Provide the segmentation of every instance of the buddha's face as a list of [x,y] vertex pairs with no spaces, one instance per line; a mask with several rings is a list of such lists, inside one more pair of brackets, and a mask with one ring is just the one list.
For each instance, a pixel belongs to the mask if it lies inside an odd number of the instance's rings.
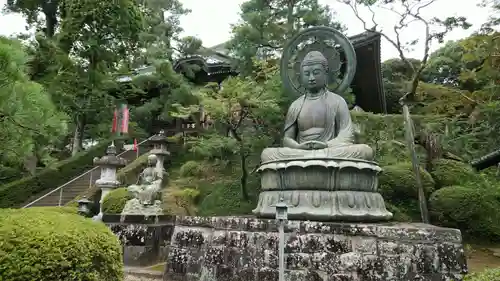
[[324,67],[321,63],[313,63],[309,64],[302,65],[301,75],[302,85],[308,90],[312,92],[317,92],[322,89],[326,87],[327,75],[326,71]]

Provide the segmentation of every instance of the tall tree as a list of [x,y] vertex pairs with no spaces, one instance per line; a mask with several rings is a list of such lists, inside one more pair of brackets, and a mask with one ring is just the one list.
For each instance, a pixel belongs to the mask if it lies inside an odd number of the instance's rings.
[[231,78],[223,82],[221,88],[217,85],[210,85],[196,93],[201,102],[215,124],[213,128],[201,137],[193,140],[191,150],[196,154],[211,159],[219,159],[235,161],[241,172],[241,193],[244,200],[249,200],[250,193],[246,186],[253,167],[259,164],[260,160],[259,156],[262,149],[273,144],[280,136],[281,124],[284,119],[279,104],[281,97],[281,84],[277,73],[278,69],[275,65],[264,62],[259,62],[259,71],[254,72],[252,76]]
[[[0,37],[0,137],[3,147],[1,155],[2,162],[18,163],[34,155],[43,158],[44,154],[48,153],[47,149],[56,143],[59,137],[65,134],[67,127],[66,116],[55,108],[50,96],[41,85],[30,80],[26,72],[27,68],[28,56],[23,50],[22,44],[18,41]],[[36,142],[43,139],[46,146],[37,151]]]
[[[107,93],[104,86],[113,81],[110,74],[115,71],[120,61],[138,47],[139,35],[143,29],[143,18],[142,13],[134,0],[125,0],[106,2],[91,0],[71,0],[64,2],[64,10],[60,12],[66,16],[60,18],[58,32],[51,38],[38,34],[35,49],[35,57],[43,61],[33,62],[38,65],[43,65],[42,70],[46,73],[39,79],[51,89],[52,96],[59,106],[71,116],[74,131],[72,149],[73,155],[81,150],[86,126],[92,118],[94,122],[103,122],[95,116],[101,117],[109,115],[113,106],[112,99]],[[52,57],[48,54],[57,55]]]
[[180,17],[189,13],[191,11],[183,7],[181,1],[177,0],[157,1],[159,0],[143,0],[139,4],[144,14],[144,19],[145,29],[140,35],[140,40],[141,46],[133,56],[131,67],[139,67],[152,64],[159,61],[172,60],[176,43],[183,40],[179,36],[183,30],[180,24]]
[[246,74],[250,74],[252,70],[252,60],[256,54],[261,58],[274,58],[278,56],[288,39],[299,31],[308,27],[321,25],[326,26],[330,26],[340,30],[346,29],[340,23],[334,20],[334,14],[328,6],[320,5],[317,0],[248,0],[241,5],[241,21],[232,27],[232,37],[227,46],[234,56],[241,60],[242,69]]

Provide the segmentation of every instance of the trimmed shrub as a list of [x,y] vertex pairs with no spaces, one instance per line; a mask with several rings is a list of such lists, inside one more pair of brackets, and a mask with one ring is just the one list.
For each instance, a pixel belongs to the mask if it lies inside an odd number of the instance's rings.
[[17,180],[23,177],[24,173],[21,167],[17,168],[10,167],[6,166],[0,166],[0,184],[4,184],[9,183],[15,180]]
[[93,159],[104,154],[106,148],[109,144],[109,141],[102,141],[97,145],[88,150],[81,153],[71,158],[61,161],[33,176],[26,177],[16,181],[0,186],[0,208],[4,208],[15,207],[27,201],[33,196],[42,192],[46,192],[53,189],[93,167]]
[[248,181],[247,188],[250,196],[250,200],[245,202],[242,198],[240,182],[236,181],[231,183],[224,182],[214,183],[209,186],[200,187],[201,192],[206,188],[210,188],[211,192],[204,197],[201,202],[198,209],[199,210],[198,215],[205,216],[216,216],[239,215],[248,215],[252,214],[252,210],[256,207],[256,198],[259,191],[260,180],[252,179]]
[[[379,190],[387,203],[389,203],[394,212],[394,220],[399,221],[403,221],[420,220],[420,213],[418,201],[418,189],[414,172],[411,163],[400,163],[395,165],[391,165],[383,167],[383,171],[379,177]],[[433,190],[435,184],[430,174],[421,167],[420,174],[426,195],[429,195]]]
[[431,174],[436,183],[436,186],[439,188],[447,186],[460,185],[475,179],[477,176],[471,166],[465,163],[457,161],[445,159],[439,159],[434,162],[433,165]]
[[[383,167],[383,171],[379,177],[379,190],[385,199],[395,203],[407,202],[408,199],[418,199],[418,189],[414,172],[411,163],[399,163],[401,164],[392,165]],[[424,189],[429,195],[434,189],[435,183],[432,177],[425,169],[421,168],[420,173]]]
[[474,238],[484,238],[490,241],[500,241],[500,213],[497,211],[500,210],[500,192],[495,189],[482,189],[470,188],[459,186],[452,186],[450,187],[445,187],[433,193],[429,201],[429,207],[431,218],[434,224],[460,229],[467,236]]
[[194,176],[194,177],[201,176],[203,173],[203,169],[202,164],[196,161],[191,161],[193,160],[189,161],[188,161],[181,166],[179,171],[181,176],[183,177],[187,177]]
[[30,207],[29,209],[44,211],[52,211],[61,213],[66,214],[78,214],[78,210],[77,205],[75,206],[63,206],[59,207],[55,206],[53,207]]
[[33,280],[46,281],[120,281],[124,279],[123,272],[122,248],[116,236],[103,224],[94,222],[77,215],[42,208],[29,208],[25,209],[0,209],[0,254],[0,270],[3,281]]
[[469,274],[465,276],[464,281],[500,281],[500,268],[495,268],[497,269],[488,269],[478,273],[475,273]]
[[122,212],[125,205],[127,201],[134,197],[128,192],[126,187],[121,187],[123,188],[118,188],[108,193],[104,198],[102,204],[102,209],[103,213],[108,214],[119,214]]

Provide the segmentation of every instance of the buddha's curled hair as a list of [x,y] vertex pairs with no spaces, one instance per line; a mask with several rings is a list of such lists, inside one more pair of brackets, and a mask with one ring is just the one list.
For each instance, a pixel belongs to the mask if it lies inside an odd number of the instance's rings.
[[325,56],[321,52],[317,51],[309,51],[305,56],[301,63],[301,68],[306,65],[309,65],[319,63],[324,67],[326,73],[330,72],[329,71],[329,66],[328,61]]

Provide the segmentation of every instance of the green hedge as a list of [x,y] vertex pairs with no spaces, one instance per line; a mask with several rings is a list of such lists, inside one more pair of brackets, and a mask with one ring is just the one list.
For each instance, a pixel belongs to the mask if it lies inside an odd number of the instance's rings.
[[458,185],[462,185],[467,182],[473,180],[479,176],[474,172],[471,166],[465,163],[457,161],[445,159],[439,159],[433,163],[431,174],[435,181],[438,188],[449,186]]
[[[385,199],[395,202],[405,201],[408,199],[418,199],[418,188],[416,182],[415,174],[411,163],[407,163],[403,162],[403,163],[383,167],[383,171],[379,177],[379,190]],[[421,168],[420,173],[422,183],[427,194],[430,194],[434,189],[435,183],[432,177],[426,170]]]
[[500,192],[495,189],[488,189],[454,186],[449,187],[445,187],[433,193],[429,201],[429,208],[432,222],[437,225],[461,229],[465,236],[473,238],[483,238],[489,241],[500,241]]
[[497,269],[488,269],[482,272],[469,274],[465,276],[464,281],[500,281],[500,268],[495,268]]
[[48,209],[40,208],[28,208],[26,209],[0,209],[0,218],[0,276],[2,281],[36,280],[43,281],[85,281],[89,280],[110,281],[122,281],[124,277],[123,271],[122,248],[116,236],[103,224],[53,208]]
[[65,183],[75,177],[94,167],[93,163],[93,159],[104,155],[106,148],[110,144],[110,140],[106,140],[101,142],[97,145],[86,151],[82,152],[71,158],[59,162],[54,165],[43,170],[34,176],[29,176],[13,182],[0,186],[0,208],[16,207],[24,203],[33,196],[42,192],[47,192]]
[[104,197],[102,205],[102,209],[103,213],[108,214],[119,214],[122,212],[125,205],[127,201],[134,197],[128,192],[126,187],[121,187],[123,188],[118,188],[110,192]]
[[17,168],[10,167],[6,166],[0,166],[0,184],[6,184],[19,179],[23,177],[24,173],[23,174],[23,170],[21,167]]
[[[260,190],[260,181],[257,177],[249,179],[247,189],[250,196],[250,200],[246,201],[242,199],[241,188],[240,181],[235,181],[231,183],[223,182],[207,184],[204,186],[199,186],[200,193],[206,195],[201,200],[198,210],[198,215],[205,216],[216,216],[239,215],[247,215],[252,214],[252,210],[256,207],[257,200],[256,200]],[[206,189],[210,189],[207,193]]]

